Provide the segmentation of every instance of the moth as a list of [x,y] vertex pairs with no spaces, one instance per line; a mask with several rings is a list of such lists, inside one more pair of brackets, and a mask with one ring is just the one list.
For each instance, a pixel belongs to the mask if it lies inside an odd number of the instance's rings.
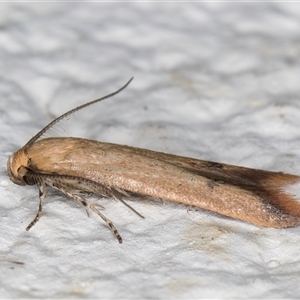
[[260,170],[191,158],[122,145],[72,137],[44,137],[45,133],[56,124],[76,112],[96,103],[112,97],[126,88],[132,79],[117,91],[73,109],[56,118],[29,140],[27,144],[13,154],[7,161],[7,172],[11,181],[19,185],[37,185],[39,190],[39,204],[38,211],[35,217],[25,229],[29,230],[42,216],[42,207],[46,194],[46,188],[51,187],[82,204],[85,208],[88,216],[90,209],[100,216],[111,229],[118,241],[122,244],[122,239],[112,221],[101,212],[105,208],[85,199],[85,194],[95,194],[101,197],[107,197],[117,199],[130,208],[141,217],[144,217],[126,203],[124,199],[132,197],[141,198],[145,197],[156,198],[185,204],[214,212],[229,217],[265,227],[282,228],[297,226],[300,221],[300,206],[293,194],[284,188],[299,182],[300,177],[296,175]]

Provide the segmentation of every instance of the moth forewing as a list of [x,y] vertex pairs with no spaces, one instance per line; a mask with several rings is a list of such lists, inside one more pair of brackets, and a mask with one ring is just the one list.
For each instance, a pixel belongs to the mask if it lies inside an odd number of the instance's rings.
[[46,131],[61,120],[73,113],[90,105],[112,96],[119,92],[129,84],[130,80],[124,87],[112,94],[85,104],[64,114],[53,121],[43,129],[9,159],[7,165],[8,175],[13,182],[20,185],[30,185],[37,184],[40,192],[40,202],[37,215],[27,228],[28,230],[38,221],[42,214],[42,203],[46,195],[46,186],[50,186],[82,204],[89,215],[89,209],[98,214],[112,230],[120,243],[122,239],[113,223],[97,209],[97,205],[86,200],[82,193],[93,193],[103,197],[109,197],[118,199],[142,217],[142,216],[125,202],[123,198],[146,196],[191,205],[260,226],[280,228],[289,227],[298,225],[300,220],[300,205],[289,192],[283,191],[285,187],[299,182],[299,176],[235,166],[147,150],[139,148],[79,138],[63,137],[42,138]]

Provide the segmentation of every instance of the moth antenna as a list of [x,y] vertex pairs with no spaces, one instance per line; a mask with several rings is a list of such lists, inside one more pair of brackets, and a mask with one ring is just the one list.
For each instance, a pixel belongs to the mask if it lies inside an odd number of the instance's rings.
[[82,109],[91,105],[114,96],[119,93],[127,87],[133,79],[133,76],[125,85],[116,91],[103,97],[97,99],[84,104],[72,109],[58,117],[52,121],[45,127],[41,130],[33,137],[30,139],[24,147],[28,147],[34,143],[40,138],[52,127],[57,123],[68,116]]

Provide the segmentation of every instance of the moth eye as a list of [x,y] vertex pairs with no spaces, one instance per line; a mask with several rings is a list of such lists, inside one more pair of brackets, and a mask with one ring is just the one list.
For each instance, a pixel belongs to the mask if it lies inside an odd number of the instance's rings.
[[23,176],[22,179],[27,185],[31,185],[33,184],[28,181],[28,177],[27,176]]

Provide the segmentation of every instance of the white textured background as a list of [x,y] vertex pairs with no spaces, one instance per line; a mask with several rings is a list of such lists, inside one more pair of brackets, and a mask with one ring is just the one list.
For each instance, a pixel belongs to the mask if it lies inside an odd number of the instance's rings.
[[38,192],[36,187],[18,187],[8,180],[6,173],[6,157],[19,148],[54,117],[79,104],[114,91],[125,83],[132,75],[136,78],[122,94],[95,107],[97,117],[85,122],[74,123],[89,137],[221,162],[300,174],[300,60],[300,3],[269,4],[265,3],[173,3],[47,3],[0,4],[0,125],[1,150],[0,196],[0,298],[218,298],[222,299],[281,298],[300,299],[300,228],[282,230],[264,229],[179,205],[141,203],[133,203],[135,208],[145,216],[145,220],[140,219],[121,204],[108,200],[99,200],[106,205],[106,215],[112,219],[122,235],[124,243],[120,246],[109,230],[97,216],[87,218],[82,208],[56,193],[49,193],[41,220],[28,233],[24,229],[35,215],[38,204]]

